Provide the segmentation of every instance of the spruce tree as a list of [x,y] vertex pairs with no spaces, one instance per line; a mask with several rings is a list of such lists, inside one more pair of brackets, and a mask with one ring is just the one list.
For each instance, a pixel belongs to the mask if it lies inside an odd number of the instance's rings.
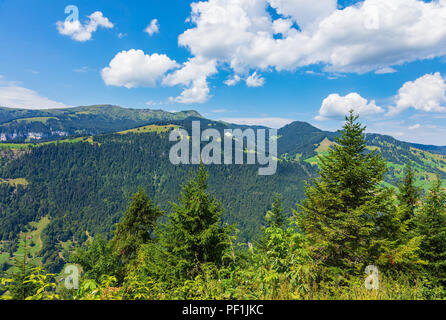
[[413,218],[419,202],[421,192],[419,188],[415,186],[415,177],[414,172],[412,167],[412,163],[410,159],[406,167],[406,172],[402,182],[398,187],[399,190],[398,195],[399,206],[403,214],[402,219],[405,221]]
[[271,210],[268,210],[266,214],[265,219],[267,226],[272,226],[283,227],[287,221],[287,217],[284,211],[282,204],[282,197],[280,194],[276,193],[274,196],[273,202],[271,206]]
[[159,254],[156,263],[161,263],[162,270],[158,269],[164,278],[168,274],[179,280],[192,279],[200,273],[204,264],[209,264],[217,267],[222,265],[225,252],[228,248],[230,242],[229,235],[231,228],[226,226],[222,226],[221,218],[222,212],[221,204],[207,193],[207,180],[208,174],[202,163],[195,178],[190,179],[184,186],[178,204],[172,203],[173,211],[170,215],[168,223],[159,232]]
[[300,211],[294,211],[299,227],[307,236],[311,249],[313,258],[336,273],[343,274],[348,271],[362,273],[364,267],[368,264],[373,264],[380,252],[376,247],[377,227],[380,217],[387,216],[392,210],[392,191],[381,186],[386,169],[386,164],[377,151],[368,152],[364,135],[365,128],[358,121],[358,117],[351,111],[343,128],[341,136],[336,139],[336,143],[329,151],[328,155],[320,157],[320,174],[318,178],[314,179],[312,185],[306,185],[306,197],[299,206]]
[[124,264],[128,263],[136,257],[137,251],[140,246],[147,243],[152,240],[153,234],[157,219],[164,213],[156,206],[155,206],[144,190],[140,188],[133,196],[129,207],[125,213],[121,222],[117,224],[112,241],[112,245],[118,256]]
[[14,270],[12,273],[13,286],[12,284],[9,288],[9,293],[14,300],[25,300],[27,297],[32,295],[36,287],[34,283],[27,282],[28,278],[32,273],[33,270],[32,259],[29,258],[28,254],[29,250],[27,240],[27,236],[28,235],[24,234],[23,239],[23,253],[21,254],[17,253],[15,257],[14,264]]
[[435,284],[446,285],[446,192],[442,188],[440,178],[437,178],[426,197],[422,207],[416,218],[418,232],[423,238],[421,245],[421,257],[428,262],[425,268],[429,275],[429,279]]

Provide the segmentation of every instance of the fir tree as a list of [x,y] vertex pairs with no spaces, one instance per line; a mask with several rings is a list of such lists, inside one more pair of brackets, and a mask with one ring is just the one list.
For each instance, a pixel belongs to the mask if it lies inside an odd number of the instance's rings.
[[313,258],[337,273],[344,273],[350,271],[363,272],[364,265],[374,263],[381,250],[375,248],[379,218],[388,215],[392,210],[392,191],[381,187],[386,166],[379,153],[375,151],[367,153],[364,135],[365,128],[358,121],[352,110],[346,120],[341,136],[337,138],[337,142],[329,151],[328,155],[320,157],[320,177],[313,180],[313,184],[306,187],[306,199],[299,205],[300,211],[294,212],[300,229],[306,234],[311,247]]
[[79,264],[82,268],[84,274],[83,278],[94,280],[99,283],[103,275],[113,275],[121,279],[123,278],[121,267],[119,264],[119,256],[114,252],[110,242],[107,242],[106,238],[99,234],[93,240],[88,242],[87,248],[77,248],[70,256],[70,262],[72,263]]
[[423,236],[421,247],[421,252],[420,256],[429,262],[425,268],[429,274],[429,279],[436,284],[446,285],[446,194],[441,185],[441,180],[437,178],[425,199],[422,207],[416,218],[418,233]]
[[27,281],[29,277],[33,272],[32,259],[29,258],[28,253],[29,251],[26,234],[24,234],[23,239],[23,254],[16,254],[14,265],[14,270],[12,274],[13,285],[9,287],[9,293],[13,300],[25,300],[27,297],[32,295],[35,289],[36,285]]
[[152,240],[153,232],[156,224],[156,220],[164,213],[156,206],[155,206],[144,190],[140,188],[133,196],[129,207],[125,213],[121,222],[116,225],[116,229],[112,241],[112,245],[115,251],[123,263],[127,263],[136,257],[137,251],[140,246],[147,243]]
[[223,262],[223,257],[230,244],[229,235],[231,228],[226,226],[222,226],[221,218],[222,212],[221,204],[207,193],[207,181],[208,173],[201,163],[197,176],[189,180],[183,188],[179,203],[172,203],[173,211],[170,215],[168,223],[159,232],[159,245],[161,255],[157,257],[157,263],[163,263],[160,272],[164,274],[173,274],[174,279],[191,279],[200,273],[203,265],[208,264],[216,266],[221,266]]
[[274,196],[274,198],[273,202],[271,206],[271,210],[267,211],[265,218],[266,221],[268,226],[274,226],[281,227],[285,225],[287,218],[282,205],[282,197],[280,194],[276,193]]
[[399,191],[398,196],[399,206],[403,214],[402,218],[404,222],[405,221],[413,218],[419,202],[421,192],[419,188],[415,186],[415,177],[414,172],[412,167],[412,163],[410,159],[406,167],[406,172],[403,181],[399,185]]

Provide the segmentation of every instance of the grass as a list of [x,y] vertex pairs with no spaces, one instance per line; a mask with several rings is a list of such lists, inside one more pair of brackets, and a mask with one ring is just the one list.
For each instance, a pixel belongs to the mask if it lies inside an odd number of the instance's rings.
[[8,262],[9,260],[9,253],[4,253],[2,252],[3,248],[3,247],[0,243],[0,250],[2,253],[0,255],[0,265],[3,265],[4,262]]
[[60,140],[56,140],[44,142],[36,143],[0,143],[0,150],[3,149],[13,149],[20,150],[27,149],[33,147],[38,147],[44,145],[63,143],[68,143],[87,142],[93,145],[93,141],[92,137],[78,137],[76,138],[71,138]]
[[177,129],[180,127],[176,125],[166,125],[162,126],[156,125],[146,125],[148,126],[144,126],[119,132],[118,131],[119,134],[138,133],[142,133],[155,132],[158,134],[170,131],[172,129]]
[[8,179],[4,179],[0,178],[0,183],[7,183],[15,187],[19,186],[17,185],[27,186],[29,184],[27,180],[24,178]]
[[[28,252],[31,256],[32,261],[33,265],[38,266],[42,264],[42,259],[37,256],[42,248],[42,240],[41,236],[43,231],[50,222],[50,218],[47,216],[41,219],[37,222],[30,222],[29,225],[34,231],[20,233],[20,239],[17,251],[12,255],[17,259],[22,259],[24,253],[25,243],[24,238],[26,238],[27,247]],[[13,266],[8,270],[12,272],[16,271],[16,268]]]
[[[13,255],[15,259],[22,259],[24,252],[24,238],[26,238],[28,253],[31,255],[33,264],[36,266],[41,265],[42,262],[38,255],[43,246],[41,236],[43,230],[47,227],[50,222],[49,216],[46,216],[41,218],[38,222],[33,222],[29,223],[29,225],[33,231],[22,233],[20,235],[20,240],[18,244],[18,249]],[[0,263],[3,263],[5,261],[14,262],[13,260],[9,260],[9,253],[0,255]],[[17,269],[13,266],[7,270],[14,273]]]
[[53,119],[58,120],[58,118],[56,117],[35,117],[31,118],[24,118],[15,120],[15,121],[20,122],[38,122],[45,123],[45,125],[48,120]]
[[315,150],[318,154],[321,153],[325,153],[329,151],[329,150],[335,143],[331,141],[327,138],[325,138],[319,145]]
[[21,144],[7,143],[0,143],[0,150],[3,149],[26,149],[33,145],[32,144],[26,143]]
[[324,152],[322,152],[315,156],[304,160],[306,162],[312,165],[316,165],[318,166],[320,165],[320,161],[319,157],[322,156],[326,156],[328,155],[328,151]]

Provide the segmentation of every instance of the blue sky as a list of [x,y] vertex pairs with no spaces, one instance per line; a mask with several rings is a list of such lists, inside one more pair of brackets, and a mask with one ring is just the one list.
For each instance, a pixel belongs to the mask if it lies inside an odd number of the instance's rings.
[[[242,123],[261,124],[278,127],[293,120],[307,121],[320,128],[334,130],[342,124],[342,115],[352,108],[360,113],[370,132],[389,134],[401,140],[429,144],[446,145],[446,84],[445,80],[446,42],[446,1],[394,0],[339,1],[333,0],[212,0],[199,2],[179,0],[118,1],[0,0],[0,105],[8,107],[45,108],[99,104],[115,104],[125,107],[163,109],[170,111],[195,109],[207,117]],[[75,5],[79,12],[79,20],[66,20],[65,7]]]

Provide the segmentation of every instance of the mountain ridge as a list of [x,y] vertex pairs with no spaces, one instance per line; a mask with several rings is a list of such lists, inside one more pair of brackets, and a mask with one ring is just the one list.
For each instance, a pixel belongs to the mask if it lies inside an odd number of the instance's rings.
[[[0,137],[0,141],[24,142],[28,140],[49,140],[74,135],[74,136],[115,132],[132,129],[141,126],[161,121],[183,120],[190,118],[204,119],[216,122],[227,123],[222,121],[207,119],[195,110],[187,110],[176,112],[171,112],[160,109],[143,109],[122,107],[117,105],[103,104],[99,105],[81,106],[69,108],[47,109],[27,109],[0,107]],[[307,122],[297,120],[279,129],[279,134],[291,131],[304,131],[313,133],[313,139],[317,140],[319,136],[329,136],[333,138],[338,133],[322,130]],[[446,155],[446,146],[429,145],[407,142],[391,137],[398,141],[409,144],[415,148],[434,153]],[[73,117],[72,122],[77,120],[86,121],[89,116],[95,118],[88,120],[88,124],[82,127],[82,123],[77,126],[70,123],[70,130],[65,130],[64,126],[59,123],[62,119],[52,119],[65,116]],[[229,125],[244,128],[250,127],[259,128],[265,126],[251,126],[228,123]],[[287,153],[297,146],[283,146]],[[112,126],[104,126],[102,122],[112,121]],[[44,131],[41,136],[35,134],[39,129]],[[368,133],[367,135],[376,135],[387,136],[378,133]],[[3,135],[9,139],[1,139]],[[95,129],[95,125],[100,127]]]

